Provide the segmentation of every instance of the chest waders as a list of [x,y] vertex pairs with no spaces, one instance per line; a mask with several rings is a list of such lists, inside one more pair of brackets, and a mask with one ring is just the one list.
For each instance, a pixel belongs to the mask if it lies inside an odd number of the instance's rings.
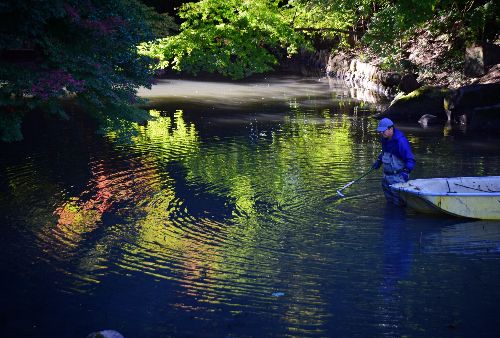
[[392,184],[405,182],[405,180],[401,174],[404,168],[404,164],[402,160],[398,157],[388,152],[384,152],[382,156],[383,167],[383,171],[382,186],[386,199],[390,202],[396,205],[404,205],[404,202],[399,197],[398,193],[392,191],[389,186]]

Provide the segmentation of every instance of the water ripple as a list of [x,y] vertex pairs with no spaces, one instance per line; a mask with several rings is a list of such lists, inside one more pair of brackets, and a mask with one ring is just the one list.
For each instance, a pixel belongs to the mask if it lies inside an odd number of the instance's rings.
[[[492,224],[434,218],[388,207],[380,187],[380,172],[374,173],[344,190],[345,198],[335,191],[369,170],[381,147],[373,130],[376,123],[361,109],[350,111],[354,101],[342,107],[327,105],[331,92],[315,100],[302,90],[299,98],[286,97],[283,103],[271,109],[264,105],[230,113],[213,108],[215,100],[193,112],[176,110],[154,111],[155,119],[144,126],[124,127],[123,133],[132,135],[126,142],[113,132],[102,138],[90,133],[78,145],[51,148],[50,143],[34,153],[29,149],[0,163],[0,215],[6,239],[2,246],[7,291],[15,288],[11,302],[16,316],[33,307],[29,299],[40,299],[61,311],[47,311],[48,322],[68,311],[68,326],[81,327],[83,305],[100,311],[140,336],[195,336],[204,331],[206,336],[295,336],[390,336],[413,335],[446,336],[450,315],[489,326],[498,298],[491,294],[498,279],[498,229]],[[419,160],[414,176],[422,177],[466,172],[479,175],[492,174],[499,164],[498,157],[453,148],[457,140],[410,130],[408,134]],[[254,101],[251,87],[239,88]],[[465,290],[471,294],[466,303],[459,295]],[[225,105],[233,107],[238,100],[233,99]],[[26,327],[40,320],[28,319]]]

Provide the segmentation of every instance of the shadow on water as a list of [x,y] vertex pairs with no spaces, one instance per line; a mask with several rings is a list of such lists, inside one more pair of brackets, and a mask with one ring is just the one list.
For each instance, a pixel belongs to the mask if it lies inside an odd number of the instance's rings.
[[[483,327],[478,328],[473,323],[485,315],[493,321],[494,314],[466,314],[471,306],[481,312],[485,310],[495,312],[494,300],[499,294],[492,289],[499,277],[497,273],[490,270],[483,270],[480,266],[487,267],[486,261],[498,256],[500,249],[500,223],[493,221],[470,220],[445,216],[440,217],[414,214],[408,209],[386,205],[383,214],[383,275],[380,286],[381,305],[380,310],[383,314],[381,329],[384,335],[392,335],[402,329],[407,332],[424,330],[429,331],[435,330],[446,336],[454,336],[457,331],[466,336],[491,336],[493,328]],[[410,303],[420,304],[426,313],[417,314],[407,310]],[[409,302],[407,298],[411,289],[421,298]],[[426,324],[416,324],[419,328],[407,326],[408,322],[419,322],[425,318]],[[465,293],[474,293],[478,298],[470,303]],[[432,300],[427,298],[426,292],[434,295]],[[471,303],[481,303],[478,309]],[[454,265],[454,260],[460,265]]]

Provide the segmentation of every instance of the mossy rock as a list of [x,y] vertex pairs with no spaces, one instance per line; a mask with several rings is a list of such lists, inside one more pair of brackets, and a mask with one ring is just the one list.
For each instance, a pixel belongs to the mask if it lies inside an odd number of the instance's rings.
[[402,93],[396,96],[386,111],[385,111],[376,117],[387,117],[395,121],[413,121],[417,122],[422,116],[427,114],[434,115],[439,120],[447,121],[447,116],[444,107],[443,100],[451,94],[449,89],[439,87],[423,86],[405,95]]

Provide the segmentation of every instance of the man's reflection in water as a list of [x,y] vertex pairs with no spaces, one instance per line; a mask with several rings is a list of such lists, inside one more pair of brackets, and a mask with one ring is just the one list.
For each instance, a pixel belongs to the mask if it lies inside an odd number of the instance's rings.
[[381,328],[386,329],[393,330],[398,328],[404,318],[403,309],[400,303],[401,297],[400,291],[398,288],[398,283],[409,275],[411,266],[414,249],[414,244],[409,236],[408,232],[404,227],[406,220],[406,212],[405,208],[398,207],[388,203],[384,212],[383,243],[383,263],[382,280],[380,289],[381,315]]

